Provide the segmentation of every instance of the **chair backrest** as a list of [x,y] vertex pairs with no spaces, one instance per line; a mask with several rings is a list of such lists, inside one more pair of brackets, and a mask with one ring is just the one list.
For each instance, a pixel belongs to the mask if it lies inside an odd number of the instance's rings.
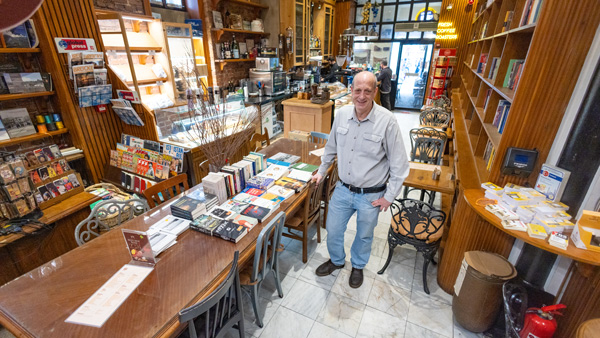
[[324,145],[327,143],[329,136],[329,134],[313,131],[310,132],[310,137],[309,141],[312,143],[315,143],[320,145]]
[[[183,173],[163,181],[148,188],[142,193],[147,200],[150,208],[154,208],[155,206],[167,201],[172,198],[184,191],[189,189],[187,178],[187,174]],[[182,191],[181,184],[183,184],[184,188]]]
[[270,140],[267,128],[265,126],[264,130],[264,134],[257,133],[253,134],[253,135],[250,141],[250,151],[258,151],[262,149],[263,147],[263,142],[266,142],[267,147],[268,146],[270,145]]
[[451,101],[448,97],[444,95],[441,95],[437,97],[433,102],[434,107],[436,107],[443,108],[448,107],[451,105]]
[[328,201],[331,197],[335,188],[336,184],[339,179],[337,162],[336,158],[332,164],[332,166],[333,166],[331,174],[327,176],[326,181],[326,185],[324,189],[323,188],[324,197],[324,201]]
[[506,337],[513,338],[519,338],[519,333],[523,326],[524,322],[525,312],[528,306],[528,302],[527,291],[520,285],[508,282],[503,285],[503,295],[505,319]]
[[392,214],[392,229],[397,233],[414,240],[429,243],[434,243],[441,239],[446,214],[442,210],[437,210],[428,204],[422,201],[411,199],[396,199],[389,208]]
[[306,220],[311,221],[314,217],[320,213],[321,204],[321,200],[323,192],[324,182],[326,180],[322,180],[317,184],[311,181],[308,183],[309,185],[308,197],[305,203],[304,214]]
[[100,236],[102,233],[107,232],[113,227],[117,226],[150,209],[146,201],[141,199],[132,199],[123,201],[111,199],[96,204],[89,216],[78,224],[74,232],[77,244],[80,246],[93,239]]
[[419,118],[421,125],[437,127],[447,127],[450,123],[450,114],[438,108],[433,108],[435,109],[428,110],[421,113]]
[[262,230],[257,239],[251,278],[252,283],[261,280],[271,271],[279,253],[278,250],[281,240],[286,215],[283,211],[278,213],[276,217],[267,225]]
[[443,132],[435,129],[426,127],[427,128],[415,128],[410,131],[411,145],[411,161],[416,161],[431,164],[441,164],[443,157],[443,153],[445,145],[448,136]]
[[[232,325],[243,319],[242,297],[238,269],[238,264],[239,252],[235,251],[234,257],[231,268],[225,280],[206,298],[200,302],[179,312],[179,323],[188,322],[188,328],[189,336],[194,338],[202,336],[207,338],[223,336]],[[198,328],[202,328],[204,332],[198,333]],[[200,327],[195,326],[200,323]]]

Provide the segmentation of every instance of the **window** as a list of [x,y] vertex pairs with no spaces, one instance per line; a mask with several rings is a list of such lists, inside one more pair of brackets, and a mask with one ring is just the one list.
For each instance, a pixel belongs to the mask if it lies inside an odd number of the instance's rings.
[[398,5],[398,10],[396,18],[396,21],[410,21],[410,13],[411,5],[409,4],[404,4],[402,5]]
[[180,10],[185,11],[186,9],[184,0],[150,0],[150,2],[151,6],[169,9]]

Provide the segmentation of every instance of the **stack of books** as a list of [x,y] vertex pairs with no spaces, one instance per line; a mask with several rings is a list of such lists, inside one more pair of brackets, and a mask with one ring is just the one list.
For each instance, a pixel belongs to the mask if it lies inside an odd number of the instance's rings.
[[248,228],[242,225],[237,224],[230,220],[217,218],[211,215],[203,215],[195,221],[189,226],[194,230],[235,243],[239,242],[248,232]]
[[510,230],[521,231],[526,232],[528,228],[527,227],[524,223],[518,220],[503,220],[501,223],[504,228]]
[[495,205],[491,204],[486,206],[485,209],[493,214],[502,220],[519,220],[519,217],[513,212],[505,207],[501,205]]
[[524,194],[520,192],[506,192],[502,196],[501,204],[512,211],[516,211],[517,207],[523,205],[527,205],[533,202]]
[[289,166],[285,166],[276,164],[270,164],[266,170],[258,174],[257,176],[267,178],[275,180],[274,181],[279,179],[284,176],[286,176],[289,172]]
[[296,192],[299,192],[303,190],[307,185],[307,184],[301,181],[291,178],[287,177],[283,177],[277,181],[276,180],[275,185],[281,186],[288,189],[293,190]]
[[550,233],[550,237],[548,239],[548,243],[552,246],[554,246],[564,250],[567,250],[568,246],[568,237],[565,235],[561,233],[554,231]]
[[254,188],[263,190],[267,190],[268,189],[274,185],[275,181],[273,178],[268,178],[259,174],[251,178],[246,181],[246,189],[250,188]]
[[189,228],[190,222],[189,220],[170,215],[168,215],[153,225],[149,228],[148,233],[150,236],[157,232],[163,232],[177,236],[182,233]]
[[227,199],[227,190],[225,182],[222,176],[218,173],[210,173],[201,180],[203,185],[204,191],[212,194],[217,196],[219,203],[224,203]]
[[183,196],[176,201],[171,205],[171,211],[172,215],[181,218],[192,221],[197,218],[201,215],[206,213],[207,209],[204,203],[196,199],[191,198],[187,196]]
[[537,224],[529,223],[527,226],[527,232],[529,236],[534,238],[543,239],[545,240],[547,238],[548,234],[543,226]]
[[281,152],[267,159],[267,163],[276,164],[285,166],[289,166],[299,161],[301,157]]
[[499,202],[501,199],[504,189],[490,182],[485,182],[487,183],[482,183],[481,186],[485,191],[485,197],[491,199],[493,199]]

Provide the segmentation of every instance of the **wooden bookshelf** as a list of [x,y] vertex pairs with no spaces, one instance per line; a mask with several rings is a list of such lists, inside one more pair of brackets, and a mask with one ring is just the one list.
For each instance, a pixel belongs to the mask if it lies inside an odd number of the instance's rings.
[[1,94],[0,97],[0,101],[14,100],[21,99],[31,98],[35,97],[50,96],[55,94],[55,91],[45,91],[43,92],[26,93],[12,94]]
[[254,2],[242,0],[217,0],[212,2],[216,2],[217,6],[214,7],[218,7],[218,4],[225,3],[227,3],[241,5],[254,8],[264,9],[268,9],[270,7],[269,6]]
[[0,141],[0,147],[4,147],[17,144],[24,142],[28,142],[45,138],[59,135],[64,134],[68,132],[67,127],[62,129],[48,132],[49,133],[38,133],[26,136]]
[[0,53],[37,53],[41,52],[41,49],[39,48],[0,48]]

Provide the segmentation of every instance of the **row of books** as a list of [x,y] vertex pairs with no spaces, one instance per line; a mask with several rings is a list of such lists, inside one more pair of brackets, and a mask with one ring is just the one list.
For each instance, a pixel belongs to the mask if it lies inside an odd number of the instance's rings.
[[491,166],[495,155],[495,148],[491,141],[491,140],[488,139],[483,155],[483,159],[486,164],[486,170],[490,171]]
[[488,74],[488,79],[494,81],[497,75],[498,70],[500,65],[500,57],[493,57],[492,60],[492,62],[490,66],[490,70]]
[[492,124],[496,127],[499,133],[502,134],[508,117],[511,105],[510,101],[504,100],[499,100]]
[[476,73],[482,74],[485,69],[485,65],[486,66],[489,54],[487,53],[481,53],[480,58],[477,69]]
[[520,78],[525,61],[524,59],[510,59],[509,63],[503,84],[503,86],[512,90],[516,89]]
[[543,0],[527,0],[524,7],[523,12],[520,23],[520,26],[523,26],[535,23],[537,21]]
[[507,11],[505,14],[505,15],[502,27],[501,32],[505,32],[509,30],[510,30],[511,25],[514,15],[514,11]]
[[128,172],[122,171],[121,173],[120,182],[122,187],[130,191],[133,191],[137,193],[142,193],[148,188],[157,183],[152,180],[145,177],[139,176]]

